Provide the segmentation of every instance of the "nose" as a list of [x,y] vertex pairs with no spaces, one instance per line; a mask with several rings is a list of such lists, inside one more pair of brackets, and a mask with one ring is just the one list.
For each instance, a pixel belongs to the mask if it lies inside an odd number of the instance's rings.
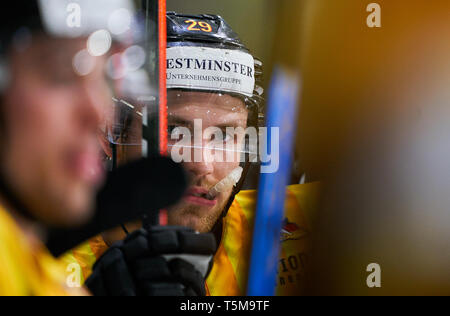
[[[192,153],[190,162],[185,162],[184,165],[187,171],[195,177],[197,178],[206,176],[212,174],[214,170],[214,166],[212,161],[208,161],[206,158],[207,151],[209,150],[206,143],[204,142],[202,148],[195,148],[190,152]],[[194,154],[196,151],[197,155]],[[199,160],[197,159],[202,158]]]

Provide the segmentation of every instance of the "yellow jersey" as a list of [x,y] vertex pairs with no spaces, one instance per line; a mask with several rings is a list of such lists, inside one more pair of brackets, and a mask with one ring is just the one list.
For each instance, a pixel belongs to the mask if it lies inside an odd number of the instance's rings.
[[43,244],[30,243],[30,241],[7,211],[2,207],[0,207],[0,273],[0,296],[53,296],[86,295],[89,293],[82,289],[72,289],[67,286],[66,281],[66,276],[60,263],[54,258],[50,254]]
[[[257,197],[257,190],[246,190],[237,194],[226,216],[223,220],[223,228],[221,242],[213,260],[213,267],[206,281],[207,294],[211,296],[238,296],[245,295],[248,276],[248,270],[250,258],[251,242]],[[285,214],[282,232],[280,236],[281,250],[276,288],[276,295],[282,296],[303,294],[305,268],[310,254],[310,234],[312,230],[312,218],[317,207],[319,188],[319,183],[308,183],[288,186],[286,191]],[[74,267],[68,270],[73,278],[83,284],[84,280],[92,273],[93,264],[108,248],[101,237],[97,237],[71,251],[62,258],[67,267]]]
[[[212,270],[206,282],[208,294],[212,296],[241,296],[246,294],[253,228],[257,197],[257,191],[241,191],[236,197],[227,215],[224,219],[221,243],[215,256]],[[317,207],[319,195],[319,183],[310,183],[288,186],[286,191],[285,214],[282,231],[280,237],[281,249],[276,286],[276,296],[300,295],[304,293],[305,270],[310,254],[311,233],[314,213]]]

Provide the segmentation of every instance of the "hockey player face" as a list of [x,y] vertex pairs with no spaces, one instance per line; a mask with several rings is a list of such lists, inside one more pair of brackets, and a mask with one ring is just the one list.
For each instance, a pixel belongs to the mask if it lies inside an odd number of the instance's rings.
[[[242,147],[244,136],[230,134],[228,128],[240,128],[245,130],[247,123],[248,111],[244,103],[241,99],[227,95],[221,95],[212,93],[169,91],[168,96],[169,149],[174,159],[174,152],[184,157],[183,164],[191,177],[192,183],[181,203],[169,210],[169,225],[188,226],[200,232],[209,232],[219,218],[231,195],[232,187],[228,188],[214,197],[207,197],[208,191],[215,185],[226,177],[235,169],[239,167],[240,153],[237,149]],[[177,130],[182,132],[190,130],[190,139],[186,139],[177,147],[182,136],[177,137]],[[223,161],[209,157],[213,154],[222,155]],[[227,160],[225,148],[233,148],[231,156],[229,150]]]
[[87,57],[90,71],[81,75],[75,71],[75,55],[86,47],[86,40],[78,39],[51,39],[43,37],[34,39],[29,47],[20,52],[12,51],[10,61],[12,78],[4,100],[3,111],[4,121],[3,138],[2,171],[10,184],[33,214],[48,224],[63,225],[73,225],[86,219],[90,214],[95,192],[103,177],[103,170],[100,160],[100,147],[97,139],[98,129],[106,109],[110,107],[111,97],[104,76],[102,57]]

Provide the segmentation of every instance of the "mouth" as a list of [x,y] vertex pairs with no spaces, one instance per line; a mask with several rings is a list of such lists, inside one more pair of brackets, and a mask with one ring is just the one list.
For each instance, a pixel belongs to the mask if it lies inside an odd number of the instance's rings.
[[71,167],[72,172],[77,178],[82,180],[92,185],[97,185],[103,180],[105,172],[103,167],[101,163],[100,156],[96,151],[91,151],[87,150],[85,151],[78,151],[70,153],[68,161]]
[[208,194],[208,190],[205,189],[200,187],[191,187],[187,192],[185,196],[184,200],[189,203],[194,204],[201,206],[215,206],[217,203],[217,197],[213,197]]

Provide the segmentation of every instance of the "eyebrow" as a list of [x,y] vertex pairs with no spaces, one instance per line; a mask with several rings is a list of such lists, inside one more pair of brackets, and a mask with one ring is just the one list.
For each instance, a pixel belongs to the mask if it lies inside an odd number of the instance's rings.
[[[191,126],[195,125],[193,121],[187,120],[179,116],[174,115],[170,115],[168,120],[170,125],[171,124],[175,124],[185,126]],[[221,122],[220,124],[214,125],[215,127],[223,129],[230,127],[236,128],[238,127],[246,127],[246,124],[244,123],[245,126],[242,126],[242,124],[240,124],[241,120],[233,120],[235,121]]]
[[178,116],[173,115],[169,115],[168,122],[169,120],[169,124],[173,124],[184,125],[188,126],[193,125],[193,121],[189,121]]
[[240,126],[242,125],[238,123],[240,122],[235,121],[233,122],[225,123],[216,125],[216,127],[223,129],[227,128],[228,127],[236,128],[239,127],[244,127],[244,128],[247,126]]
[[[77,50],[70,47],[65,46],[63,43],[55,42],[51,40],[44,39],[43,41],[38,44],[36,52],[43,61],[47,61],[51,62],[52,60],[56,60],[60,62],[72,61],[73,56],[77,53]],[[48,58],[41,58],[46,57]]]
[[69,70],[73,70],[72,62],[73,54],[70,52],[64,51],[63,49],[59,50],[50,50],[46,48],[40,48],[32,57],[36,66],[40,69],[57,69],[66,71]]

